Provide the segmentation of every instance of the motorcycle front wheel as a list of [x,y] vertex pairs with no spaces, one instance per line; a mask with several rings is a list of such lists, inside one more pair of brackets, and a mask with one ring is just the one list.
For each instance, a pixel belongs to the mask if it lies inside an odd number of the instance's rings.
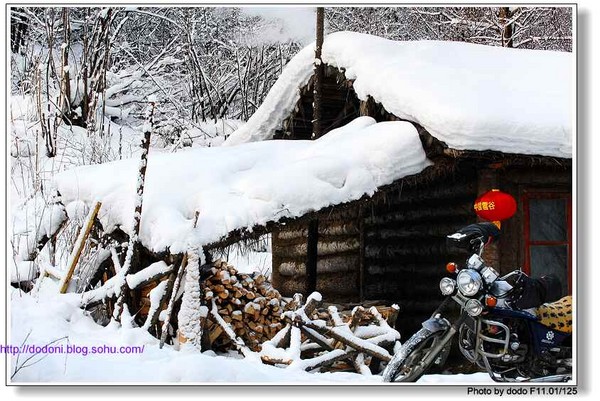
[[[438,363],[438,359],[445,360],[449,351],[449,346],[443,347],[440,351],[438,346],[442,340],[447,331],[445,330],[435,332],[422,328],[403,344],[400,349],[392,358],[384,370],[382,375],[384,382],[416,382],[427,370],[433,364]],[[439,354],[428,363],[423,362],[430,357],[432,352],[436,352]]]

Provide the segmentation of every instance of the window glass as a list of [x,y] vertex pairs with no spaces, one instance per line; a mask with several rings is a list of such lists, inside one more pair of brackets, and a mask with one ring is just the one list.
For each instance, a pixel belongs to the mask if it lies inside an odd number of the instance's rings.
[[530,199],[529,207],[530,217],[530,241],[567,241],[566,199]]

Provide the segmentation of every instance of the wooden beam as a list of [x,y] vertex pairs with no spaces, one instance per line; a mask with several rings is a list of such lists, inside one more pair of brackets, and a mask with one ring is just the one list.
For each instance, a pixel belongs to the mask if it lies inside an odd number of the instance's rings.
[[332,351],[314,358],[308,359],[302,361],[303,368],[305,371],[309,371],[331,365],[337,362],[342,360],[347,359],[351,360],[357,356],[358,352],[350,349],[346,350],[337,349],[337,350]]
[[312,329],[318,333],[332,338],[360,352],[368,354],[385,362],[389,362],[391,360],[391,356],[387,350],[376,344],[359,338],[355,336],[347,336],[338,331],[336,328],[331,328],[327,326],[321,326],[311,322],[304,321],[303,324],[306,328]]
[[75,247],[70,259],[69,266],[66,274],[61,282],[60,293],[62,294],[66,293],[69,284],[72,278],[74,271],[82,252],[85,245],[86,240],[90,233],[93,226],[94,221],[98,213],[101,206],[101,202],[96,202],[91,214],[89,216],[83,231],[80,234],[75,244]]

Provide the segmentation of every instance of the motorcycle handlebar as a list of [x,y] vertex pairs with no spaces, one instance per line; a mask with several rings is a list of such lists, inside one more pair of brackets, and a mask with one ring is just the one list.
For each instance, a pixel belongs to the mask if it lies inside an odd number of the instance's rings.
[[454,233],[446,237],[446,243],[449,248],[455,247],[461,249],[465,249],[471,252],[479,252],[486,244],[499,238],[501,233],[497,226],[495,224],[487,222],[482,222],[465,226]]

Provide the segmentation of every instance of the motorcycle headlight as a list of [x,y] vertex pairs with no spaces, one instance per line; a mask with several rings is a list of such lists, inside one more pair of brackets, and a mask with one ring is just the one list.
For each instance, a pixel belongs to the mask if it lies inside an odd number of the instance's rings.
[[469,269],[464,269],[459,272],[456,280],[458,288],[463,295],[468,296],[472,296],[478,293],[482,286],[482,280],[480,275],[476,271]]
[[466,302],[464,309],[469,315],[474,317],[479,315],[481,314],[483,310],[483,306],[480,301],[479,301],[475,299],[470,299],[470,300]]
[[498,272],[490,266],[486,266],[481,270],[481,274],[486,283],[490,284],[496,280],[499,276]]
[[456,287],[456,284],[454,280],[450,278],[446,277],[445,277],[441,279],[439,286],[441,293],[446,296],[453,294]]
[[484,262],[482,258],[476,254],[474,254],[468,259],[467,263],[467,267],[471,269],[478,270],[480,270],[483,265],[484,267]]

